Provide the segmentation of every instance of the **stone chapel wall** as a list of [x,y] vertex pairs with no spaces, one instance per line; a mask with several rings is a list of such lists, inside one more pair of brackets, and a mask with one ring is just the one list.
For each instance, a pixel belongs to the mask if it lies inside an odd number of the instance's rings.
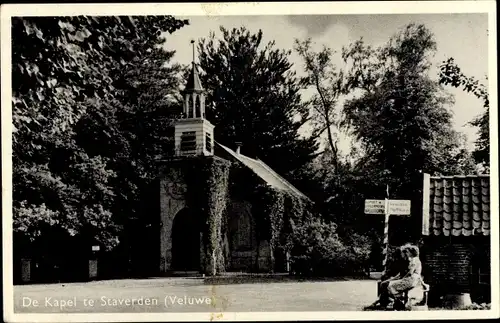
[[172,253],[172,241],[171,239],[173,222],[176,214],[184,208],[186,207],[185,193],[187,190],[187,186],[184,180],[182,172],[179,168],[170,168],[161,175],[160,182],[160,236],[160,273],[166,273],[171,269]]

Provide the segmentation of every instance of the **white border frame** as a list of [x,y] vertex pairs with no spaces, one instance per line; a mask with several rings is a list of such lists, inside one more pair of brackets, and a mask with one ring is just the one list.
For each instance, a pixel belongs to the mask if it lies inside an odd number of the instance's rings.
[[[11,322],[78,322],[171,321],[204,321],[217,320],[250,321],[273,320],[374,320],[447,319],[465,319],[496,318],[500,317],[499,304],[499,274],[491,276],[492,293],[492,309],[488,311],[432,311],[412,312],[411,317],[405,312],[225,312],[221,317],[216,313],[188,313],[176,314],[172,313],[66,314],[13,314],[12,238],[12,170],[11,95],[11,29],[10,16],[94,15],[152,15],[167,14],[176,16],[219,15],[259,15],[360,14],[422,14],[445,13],[488,13],[489,39],[488,45],[489,69],[490,128],[492,134],[498,133],[498,118],[496,36],[496,1],[484,1],[424,1],[346,2],[242,3],[132,4],[38,4],[1,5],[1,40],[2,48],[1,57],[2,65],[1,82],[2,99],[1,103],[2,131],[2,170],[3,278],[4,320]],[[491,144],[491,216],[491,255],[498,255],[499,242],[498,159],[498,139],[494,135],[490,138]],[[491,273],[499,273],[499,257],[492,257]]]

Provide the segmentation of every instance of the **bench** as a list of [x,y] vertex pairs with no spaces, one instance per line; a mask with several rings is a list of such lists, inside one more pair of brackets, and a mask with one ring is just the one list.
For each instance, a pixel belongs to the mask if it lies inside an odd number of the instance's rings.
[[[422,281],[421,287],[420,285],[411,290],[404,292],[402,298],[402,302],[405,309],[412,310],[427,310],[428,298],[428,294],[430,290],[430,286]],[[412,292],[421,294],[417,296],[412,294]]]
[[[400,310],[408,309],[413,310],[427,310],[428,300],[428,294],[430,290],[430,285],[429,285],[422,281],[422,284],[416,287],[411,290],[404,292],[395,302],[395,308],[393,309]],[[381,281],[377,281],[377,295],[380,296],[380,291]],[[420,296],[415,297],[412,293],[417,293],[421,295],[423,299],[420,299]]]

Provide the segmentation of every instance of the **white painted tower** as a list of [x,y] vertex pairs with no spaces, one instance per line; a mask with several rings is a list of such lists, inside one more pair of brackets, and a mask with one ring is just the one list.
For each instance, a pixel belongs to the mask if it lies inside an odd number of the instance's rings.
[[205,119],[205,99],[204,90],[200,81],[196,64],[195,63],[195,48],[194,41],[190,41],[193,47],[193,53],[192,70],[190,74],[184,91],[183,92],[184,98],[183,117],[177,120],[175,124],[175,152],[176,156],[189,156],[200,155],[209,156],[213,155],[214,147],[214,142],[213,133],[214,127],[209,121]]

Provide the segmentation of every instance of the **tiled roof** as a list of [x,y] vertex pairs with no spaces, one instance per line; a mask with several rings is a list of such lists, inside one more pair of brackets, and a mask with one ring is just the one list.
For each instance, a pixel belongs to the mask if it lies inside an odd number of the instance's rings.
[[429,203],[428,232],[431,235],[457,236],[490,235],[490,199],[489,176],[447,176],[445,177],[430,177],[429,190]]
[[234,151],[229,148],[222,145],[216,142],[216,145],[220,146],[223,149],[233,157],[247,167],[252,171],[265,182],[270,186],[277,189],[290,192],[297,196],[308,199],[306,196],[291,184],[273,170],[267,165],[263,161],[250,158]]

